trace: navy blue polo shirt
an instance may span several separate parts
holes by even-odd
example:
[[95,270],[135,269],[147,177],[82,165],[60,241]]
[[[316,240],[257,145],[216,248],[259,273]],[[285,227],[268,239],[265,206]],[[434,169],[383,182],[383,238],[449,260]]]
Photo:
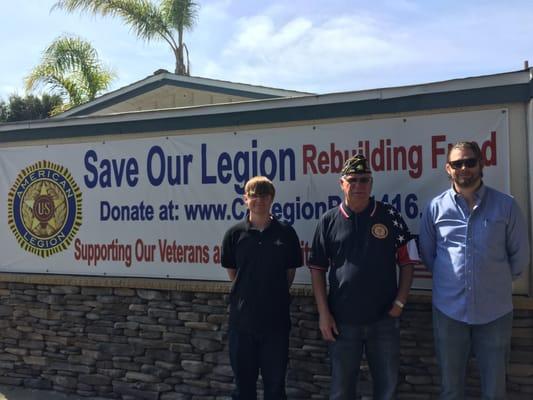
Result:
[[223,267],[236,269],[236,276],[230,295],[230,317],[229,321],[230,329],[248,332],[263,332],[271,330],[290,329],[290,317],[289,313],[290,297],[287,275],[287,270],[302,266],[302,254],[298,237],[295,231],[291,226],[272,217],[271,222],[267,228],[262,231],[253,228],[248,221],[236,224],[225,233],[222,244],[221,263]]
[[396,265],[414,264],[419,260],[409,260],[405,247],[412,237],[401,215],[391,206],[371,198],[368,207],[360,213],[354,213],[343,202],[340,206],[326,212],[320,219],[314,237],[309,263],[314,268],[328,270],[328,275],[330,288],[328,297],[329,307],[337,323],[354,324],[370,323],[385,317],[392,306],[397,294],[397,280]]

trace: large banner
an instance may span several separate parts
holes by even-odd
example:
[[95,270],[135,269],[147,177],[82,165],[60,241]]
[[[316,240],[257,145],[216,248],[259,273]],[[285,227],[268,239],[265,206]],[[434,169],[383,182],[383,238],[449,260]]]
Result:
[[[428,200],[450,186],[444,168],[448,146],[458,140],[475,140],[481,145],[486,161],[484,182],[504,191],[509,192],[508,114],[505,109],[381,119],[230,132],[107,141],[103,142],[17,146],[0,149],[0,222],[0,271],[13,272],[225,280],[227,275],[220,265],[220,242],[226,229],[245,218],[246,210],[242,197],[244,184],[251,176],[264,175],[273,179],[277,192],[272,211],[275,216],[292,224],[298,232],[306,262],[317,221],[326,210],[340,204],[339,172],[345,159],[355,153],[363,153],[369,158],[374,174],[373,192],[377,199],[390,202],[401,212],[413,233],[418,233],[420,217]],[[417,287],[427,287],[427,273],[422,269],[417,271]],[[300,268],[296,282],[309,282],[308,268]]]

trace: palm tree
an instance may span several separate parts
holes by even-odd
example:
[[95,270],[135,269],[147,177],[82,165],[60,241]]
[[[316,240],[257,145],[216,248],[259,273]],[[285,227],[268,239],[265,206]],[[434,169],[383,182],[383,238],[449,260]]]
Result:
[[54,40],[50,46],[44,51],[41,63],[34,68],[25,80],[26,90],[32,91],[42,86],[46,86],[59,95],[66,101],[60,108],[53,110],[54,114],[72,107],[94,99],[99,94],[108,89],[115,75],[100,63],[97,53],[90,43],[78,37],[61,36]]
[[[72,12],[77,10],[93,14],[109,15],[120,18],[135,32],[138,37],[147,41],[158,39],[163,40],[169,44],[174,54],[176,63],[175,73],[181,75],[190,75],[188,50],[183,40],[184,30],[189,30],[193,28],[197,18],[198,4],[192,0],[161,0],[159,5],[155,5],[152,1],[146,0],[58,0],[52,9],[59,8]],[[184,54],[186,54],[187,61],[185,62]],[[177,40],[175,36],[177,32]]]

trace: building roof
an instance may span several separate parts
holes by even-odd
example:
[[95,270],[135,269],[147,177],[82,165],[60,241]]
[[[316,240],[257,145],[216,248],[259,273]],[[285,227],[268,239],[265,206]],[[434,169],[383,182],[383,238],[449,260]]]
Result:
[[205,78],[179,75],[171,73],[165,70],[158,70],[151,75],[141,80],[101,96],[92,101],[73,108],[55,117],[56,120],[74,116],[91,115],[101,115],[122,112],[184,107],[211,104],[230,103],[249,100],[296,97],[312,94],[308,93],[225,81]]
[[213,104],[101,114],[73,115],[68,117],[0,124],[0,143],[34,140],[105,136],[109,135],[117,137],[127,134],[139,134],[188,132],[195,129],[206,129],[257,125],[288,123],[299,121],[317,121],[335,118],[350,118],[364,116],[418,112],[439,109],[453,109],[505,104],[530,101],[533,97],[532,69],[416,85],[319,95],[303,95],[292,97],[273,97],[228,103]]

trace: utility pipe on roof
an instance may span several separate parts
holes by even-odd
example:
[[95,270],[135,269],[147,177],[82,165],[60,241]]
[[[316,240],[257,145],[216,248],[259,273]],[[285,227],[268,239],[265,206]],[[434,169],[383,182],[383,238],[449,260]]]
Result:
[[[529,217],[529,237],[531,242],[533,238],[533,194],[533,117],[533,98],[530,98],[527,105],[526,116],[526,131],[527,155],[526,165],[527,173],[529,205],[529,213],[524,210],[525,215]],[[528,295],[533,298],[533,268],[529,267],[528,288]],[[530,77],[530,86],[533,81],[533,70],[529,69]],[[530,255],[530,260],[533,260]],[[533,248],[531,245],[529,249]]]

